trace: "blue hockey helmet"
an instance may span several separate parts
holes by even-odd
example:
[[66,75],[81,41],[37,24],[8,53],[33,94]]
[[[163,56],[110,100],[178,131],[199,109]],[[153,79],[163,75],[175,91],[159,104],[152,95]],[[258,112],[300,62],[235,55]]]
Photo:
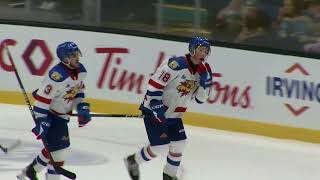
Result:
[[78,46],[73,42],[65,42],[63,43],[58,45],[56,52],[58,57],[62,62],[67,63],[69,62],[66,62],[66,58],[68,58],[71,54],[79,52],[81,56],[81,52]]
[[194,54],[197,47],[202,46],[206,47],[208,50],[208,54],[210,54],[211,49],[209,40],[203,37],[198,36],[194,36],[196,37],[193,37],[189,43],[189,51],[192,56]]

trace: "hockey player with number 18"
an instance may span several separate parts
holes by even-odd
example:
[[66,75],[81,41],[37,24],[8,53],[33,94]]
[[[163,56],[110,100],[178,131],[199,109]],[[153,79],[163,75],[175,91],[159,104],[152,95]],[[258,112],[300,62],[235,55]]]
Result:
[[[39,89],[33,92],[34,102],[34,111],[36,118],[36,125],[32,130],[38,139],[42,139],[47,143],[49,152],[56,163],[63,167],[66,151],[70,144],[68,129],[68,123],[73,109],[77,109],[79,127],[83,127],[91,120],[90,111],[90,107],[88,103],[84,102],[85,95],[84,90],[84,81],[87,73],[85,67],[80,63],[81,51],[75,43],[71,42],[65,42],[57,46],[57,55],[61,62],[54,66],[45,77]],[[61,175],[54,170],[53,166],[49,160],[47,151],[44,147],[39,154],[32,162],[32,163],[22,170],[21,174],[16,177],[21,180],[29,179],[32,180],[38,180],[37,174],[47,166],[46,180],[59,180]]]
[[163,171],[163,180],[178,180],[177,174],[180,163],[187,139],[182,120],[182,116],[187,108],[187,102],[193,97],[197,103],[204,103],[208,97],[210,87],[212,84],[212,73],[209,64],[205,61],[211,50],[209,41],[202,37],[193,37],[189,44],[189,54],[183,56],[170,58],[168,61],[164,61],[152,76],[148,82],[147,91],[143,102],[139,108],[144,116],[144,122],[149,141],[149,144],[137,152],[129,156],[124,159],[127,169],[132,180],[140,180],[139,165],[143,163],[151,160],[158,156],[167,156],[167,162]]

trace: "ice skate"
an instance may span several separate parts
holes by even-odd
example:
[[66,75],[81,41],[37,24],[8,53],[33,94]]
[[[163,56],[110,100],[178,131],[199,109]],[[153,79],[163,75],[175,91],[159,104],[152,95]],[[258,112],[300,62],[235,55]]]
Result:
[[168,174],[163,173],[163,180],[179,180],[177,177],[173,177],[168,175]]
[[35,169],[34,170],[33,165],[37,162],[33,161],[32,163],[22,170],[21,174],[17,175],[17,178],[20,180],[38,180]]
[[128,171],[129,174],[132,180],[138,180],[140,179],[140,175],[139,166],[135,160],[134,155],[131,155],[127,157],[124,160],[124,162]]

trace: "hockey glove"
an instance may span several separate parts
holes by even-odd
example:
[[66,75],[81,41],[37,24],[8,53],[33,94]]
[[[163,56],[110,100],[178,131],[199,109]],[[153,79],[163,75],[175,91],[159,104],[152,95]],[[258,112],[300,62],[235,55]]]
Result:
[[84,102],[77,104],[77,111],[79,115],[78,116],[78,126],[80,127],[84,127],[90,120],[91,122],[90,108],[90,104],[85,102]]
[[45,117],[39,117],[41,118],[37,118],[35,122],[36,124],[36,125],[32,130],[33,134],[34,133],[38,140],[44,138],[46,135],[50,126],[51,126],[51,120],[50,120]]
[[211,86],[212,84],[212,73],[210,65],[207,63],[200,63],[197,67],[197,71],[199,75],[200,76],[199,81],[200,86],[204,88],[205,89]]

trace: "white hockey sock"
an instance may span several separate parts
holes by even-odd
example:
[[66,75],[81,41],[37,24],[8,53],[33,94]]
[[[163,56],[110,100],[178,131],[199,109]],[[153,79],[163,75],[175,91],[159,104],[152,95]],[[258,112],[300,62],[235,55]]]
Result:
[[154,154],[153,153],[151,150],[150,146],[145,146],[147,147],[143,147],[139,152],[135,153],[135,159],[138,164],[141,164],[147,161],[149,161],[157,156]]
[[58,175],[48,174],[47,172],[46,176],[46,180],[60,180],[60,176],[62,175]]
[[177,174],[180,164],[182,155],[180,154],[178,154],[170,153],[170,151],[167,157],[167,162],[164,168],[164,173],[165,173],[173,177],[177,176]]
[[42,149],[41,153],[35,158],[36,162],[37,163],[33,166],[36,172],[40,172],[47,166],[49,159],[48,160],[48,155],[45,149]]

